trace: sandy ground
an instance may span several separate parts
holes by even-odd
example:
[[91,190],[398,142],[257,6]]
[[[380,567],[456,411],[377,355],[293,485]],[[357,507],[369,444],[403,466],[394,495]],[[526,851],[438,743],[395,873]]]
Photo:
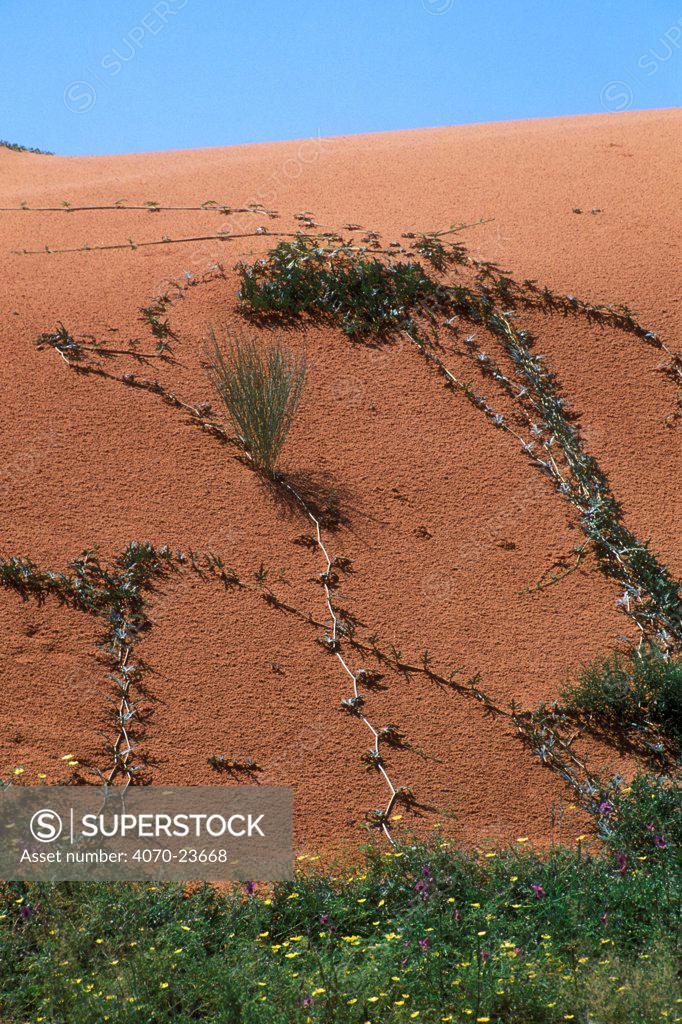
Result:
[[[107,559],[134,538],[219,554],[252,581],[261,564],[283,599],[323,620],[319,554],[293,542],[309,529],[224,447],[153,395],[108,378],[76,375],[53,351],[36,349],[34,339],[61,321],[79,338],[89,335],[118,348],[137,337],[148,350],[152,340],[137,311],[176,281],[187,284],[222,262],[226,278],[188,287],[170,311],[178,365],[140,367],[122,356],[104,364],[114,378],[131,371],[159,380],[189,403],[211,398],[200,362],[208,331],[250,331],[238,314],[236,262],[266,251],[272,240],[250,238],[99,252],[17,255],[14,250],[70,247],[253,230],[293,230],[301,210],[335,230],[352,223],[382,232],[386,239],[488,217],[495,219],[465,233],[473,254],[499,262],[517,275],[594,302],[625,302],[674,348],[679,346],[679,210],[672,153],[679,147],[681,111],[652,111],[193,151],[84,158],[43,157],[0,150],[0,206],[156,202],[172,205],[263,203],[281,218],[210,212],[0,212],[1,317],[0,322],[0,515],[3,555],[24,555],[55,570],[95,543]],[[342,512],[343,524],[328,537],[331,552],[354,561],[341,598],[363,626],[415,662],[426,649],[441,672],[481,673],[481,685],[497,700],[530,708],[555,696],[570,670],[634,634],[616,604],[618,589],[588,562],[560,584],[538,592],[533,585],[582,539],[573,512],[503,433],[493,430],[472,406],[450,392],[408,345],[374,349],[352,344],[335,330],[309,327],[285,332],[288,344],[308,350],[309,372],[303,404],[282,461],[285,469],[313,483]],[[260,782],[295,786],[298,846],[316,850],[356,842],[365,812],[386,802],[382,779],[360,761],[370,738],[362,726],[338,709],[349,689],[336,661],[316,643],[321,631],[250,596],[186,573],[160,583],[150,601],[153,627],[140,648],[149,666],[146,701],[150,712],[139,752],[152,782],[230,783],[207,764],[209,755],[255,759]],[[484,717],[479,704],[421,676],[387,672],[368,704],[373,721],[399,726],[410,746],[389,756],[392,777],[414,790],[420,805],[403,823],[443,823],[465,842],[526,836],[546,842],[553,808],[571,803],[571,792],[524,748],[503,721]],[[540,347],[557,373],[587,442],[623,505],[627,524],[674,570],[680,571],[679,443],[672,383],[660,372],[661,354],[631,335],[555,318],[542,326]],[[57,777],[65,751],[105,770],[104,737],[112,735],[111,695],[96,657],[99,623],[49,601],[41,606],[0,590],[1,670],[5,697],[0,710],[0,768]],[[622,766],[615,753],[592,746],[589,752],[598,768]],[[580,832],[579,816],[567,809],[563,829]]]

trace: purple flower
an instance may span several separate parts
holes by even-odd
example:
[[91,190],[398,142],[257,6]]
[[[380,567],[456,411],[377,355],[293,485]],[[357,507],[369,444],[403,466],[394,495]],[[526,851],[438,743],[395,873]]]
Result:
[[599,813],[606,817],[610,816],[614,810],[613,805],[608,801],[603,801],[599,806]]
[[330,919],[330,918],[329,914],[325,913],[323,913],[320,918],[320,921],[321,925],[325,926],[329,923]]
[[483,949],[481,952],[481,958],[483,962],[487,962],[490,958],[490,951],[487,949]]
[[425,937],[418,940],[420,948],[425,952],[429,951],[430,945],[430,941],[428,937]]
[[420,896],[425,900],[429,898],[429,885],[427,881],[423,880],[419,880],[415,885],[415,889]]
[[530,886],[534,892],[536,898],[540,899],[546,895],[544,888],[541,884],[534,884]]
[[254,894],[256,890],[256,886],[255,882],[251,881],[247,881],[244,885],[245,892],[250,895]]
[[654,829],[654,825],[653,823],[649,823],[645,826],[647,831],[652,832]]
[[306,1008],[311,1006],[313,1002],[312,996],[308,996],[303,999],[302,1003],[303,1007],[307,1007]]
[[657,848],[662,849],[667,849],[667,842],[662,834],[654,836],[654,843]]
[[618,866],[618,870],[621,875],[625,875],[627,871],[628,862],[627,855],[620,853],[616,855],[616,859]]
[[607,921],[608,915],[608,911],[605,911],[601,917],[600,920],[603,925],[605,925]]
[[454,912],[454,916],[455,922],[459,923],[461,920],[461,915],[458,909],[455,908]]

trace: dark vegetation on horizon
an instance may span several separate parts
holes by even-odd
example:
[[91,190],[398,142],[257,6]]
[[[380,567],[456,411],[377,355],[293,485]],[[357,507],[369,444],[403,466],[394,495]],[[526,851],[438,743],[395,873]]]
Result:
[[25,152],[42,155],[54,155],[53,151],[47,151],[34,147],[29,147],[7,141],[8,140],[0,140],[0,147],[20,152]]

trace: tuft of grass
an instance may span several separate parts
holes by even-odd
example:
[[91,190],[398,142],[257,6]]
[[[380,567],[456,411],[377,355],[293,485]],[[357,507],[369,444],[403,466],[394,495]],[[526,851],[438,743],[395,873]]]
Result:
[[306,356],[297,356],[278,342],[263,348],[250,339],[242,340],[224,348],[213,335],[207,349],[207,371],[209,379],[217,392],[236,431],[240,445],[256,467],[270,477],[274,476],[277,462],[294,419],[304,385],[306,373]]
[[678,657],[664,658],[657,648],[649,646],[624,656],[616,654],[588,665],[579,672],[577,682],[566,687],[562,694],[566,709],[580,717],[611,729],[626,731],[654,725],[679,748],[682,744],[682,659]]

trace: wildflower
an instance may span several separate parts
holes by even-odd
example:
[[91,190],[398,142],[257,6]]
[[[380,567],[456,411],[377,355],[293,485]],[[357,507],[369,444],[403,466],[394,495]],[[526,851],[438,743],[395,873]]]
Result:
[[667,849],[667,842],[662,834],[654,836],[654,843],[657,848],[662,849]]
[[423,938],[419,939],[419,945],[421,949],[425,952],[429,951],[430,945],[430,941],[428,937]]
[[618,870],[621,875],[625,875],[627,871],[628,860],[626,855],[622,853],[616,854],[616,859],[618,866]]
[[609,816],[613,813],[614,809],[612,805],[607,799],[600,804],[598,809],[600,814],[605,817]]
[[420,895],[423,900],[428,900],[430,895],[429,890],[429,885],[427,881],[423,880],[420,880],[416,883],[415,888],[416,892]]
[[530,886],[534,892],[536,898],[540,899],[546,895],[544,888],[541,884],[534,884]]
[[247,881],[244,885],[245,892],[249,895],[253,895],[256,890],[256,884],[252,881]]

